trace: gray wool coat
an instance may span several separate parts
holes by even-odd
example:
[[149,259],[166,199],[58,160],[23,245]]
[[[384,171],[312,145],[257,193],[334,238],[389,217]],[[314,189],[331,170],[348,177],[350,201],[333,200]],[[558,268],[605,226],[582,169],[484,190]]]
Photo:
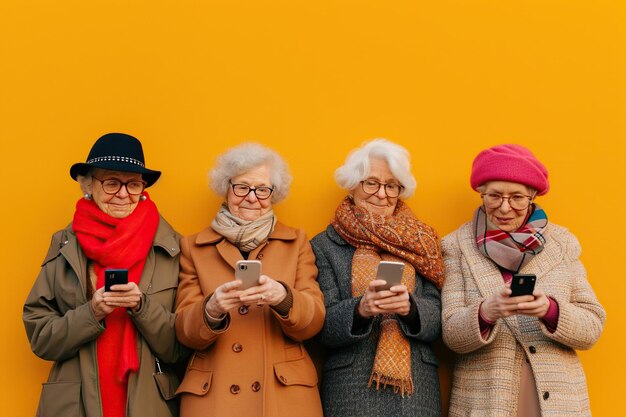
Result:
[[411,298],[418,311],[419,323],[407,323],[398,318],[401,330],[410,341],[412,377],[415,391],[410,397],[394,394],[393,389],[368,387],[380,329],[379,319],[367,320],[365,326],[353,327],[355,320],[355,310],[360,298],[351,296],[351,268],[355,248],[340,237],[330,224],[326,230],[313,238],[311,242],[319,271],[318,280],[324,295],[326,310],[326,319],[319,340],[328,350],[323,369],[321,394],[325,417],[410,416],[441,416],[441,406],[437,359],[429,344],[440,336],[441,324],[441,312],[440,293],[433,284],[417,275],[416,286]]

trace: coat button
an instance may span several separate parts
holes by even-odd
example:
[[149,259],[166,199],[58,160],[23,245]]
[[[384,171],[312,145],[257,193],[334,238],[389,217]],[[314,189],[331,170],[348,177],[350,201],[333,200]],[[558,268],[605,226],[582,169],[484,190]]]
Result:
[[264,255],[265,254],[261,253],[259,254],[258,254],[257,258],[259,259],[263,259]]
[[240,391],[240,387],[238,385],[234,384],[230,386],[230,392],[235,395],[239,393]]
[[203,392],[204,391],[207,391],[209,386],[208,382],[205,382],[202,387]]
[[261,385],[260,382],[256,381],[252,384],[251,388],[253,392],[257,392],[261,389]]
[[243,346],[239,343],[234,343],[232,346],[232,350],[237,353],[241,352],[243,350]]
[[238,311],[240,315],[246,315],[248,313],[249,309],[249,307],[247,305],[243,305],[239,307]]
[[287,383],[287,381],[286,377],[285,377],[281,375],[279,378],[281,382],[286,383]]
[[536,348],[534,346],[530,346],[529,348],[529,352],[532,354],[535,354],[536,352]]
[[549,393],[548,391],[547,391],[543,393],[543,399],[546,400],[548,399],[550,394]]

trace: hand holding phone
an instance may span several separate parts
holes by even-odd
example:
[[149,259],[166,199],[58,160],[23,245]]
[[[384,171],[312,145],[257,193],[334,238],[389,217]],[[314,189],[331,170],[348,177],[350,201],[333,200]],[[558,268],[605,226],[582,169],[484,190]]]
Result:
[[525,295],[533,295],[536,280],[536,276],[533,274],[513,274],[511,284],[511,288],[512,292],[510,296],[513,297]]
[[105,292],[112,291],[111,286],[119,284],[128,284],[128,269],[106,269],[104,273],[105,275]]
[[386,281],[386,285],[377,286],[375,291],[389,290],[392,286],[400,285],[405,265],[401,262],[385,261],[381,261],[378,265],[377,274],[376,279],[380,279]]
[[235,271],[235,278],[242,281],[242,285],[237,290],[245,290],[254,286],[259,285],[259,279],[261,275],[261,262],[257,260],[241,260],[236,262]]

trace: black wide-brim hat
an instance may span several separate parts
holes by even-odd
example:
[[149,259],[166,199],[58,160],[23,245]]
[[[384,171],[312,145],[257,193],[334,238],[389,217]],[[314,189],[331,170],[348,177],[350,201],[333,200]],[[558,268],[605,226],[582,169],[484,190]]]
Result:
[[142,178],[146,183],[146,187],[149,187],[155,183],[161,175],[160,171],[151,170],[145,167],[145,162],[141,142],[133,136],[121,133],[108,133],[99,138],[94,144],[90,151],[85,163],[75,163],[70,169],[70,176],[76,181],[78,175],[84,175],[88,172],[90,168],[97,168],[115,171],[138,173],[142,174]]

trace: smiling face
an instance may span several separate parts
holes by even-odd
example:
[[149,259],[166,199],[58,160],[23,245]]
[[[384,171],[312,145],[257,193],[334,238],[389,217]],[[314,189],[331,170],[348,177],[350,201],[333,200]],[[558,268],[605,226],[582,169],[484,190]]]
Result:
[[[531,205],[522,210],[515,210],[510,206],[509,199],[503,198],[500,207],[490,208],[485,205],[485,209],[488,221],[503,231],[508,232],[513,232],[520,228],[523,224],[528,215]],[[503,181],[492,181],[487,183],[481,188],[483,193],[488,194],[498,194],[505,197],[518,196],[532,196],[532,191],[525,185],[513,182]]]
[[[241,219],[252,221],[257,219],[271,210],[272,206],[271,197],[260,201],[252,190],[244,197],[239,197],[235,195],[231,186],[228,190],[226,198],[226,203],[231,214]],[[262,165],[252,169],[243,174],[234,177],[230,180],[232,184],[244,184],[252,188],[263,187],[272,187],[270,179],[270,170],[266,165]]]
[[[374,214],[385,216],[389,216],[393,214],[398,201],[398,197],[388,197],[384,186],[379,187],[378,191],[370,195],[363,190],[361,182],[351,191],[355,205],[362,207]],[[369,174],[365,180],[373,180],[382,184],[400,184],[398,180],[392,174],[386,161],[376,158],[371,158]]]
[[137,206],[141,195],[130,195],[127,190],[126,186],[122,186],[118,192],[112,195],[104,192],[101,181],[105,181],[111,179],[115,179],[125,183],[132,181],[142,181],[142,176],[138,173],[133,173],[100,169],[94,169],[91,184],[87,186],[88,190],[91,195],[93,200],[100,210],[114,218],[124,218],[130,215]]

